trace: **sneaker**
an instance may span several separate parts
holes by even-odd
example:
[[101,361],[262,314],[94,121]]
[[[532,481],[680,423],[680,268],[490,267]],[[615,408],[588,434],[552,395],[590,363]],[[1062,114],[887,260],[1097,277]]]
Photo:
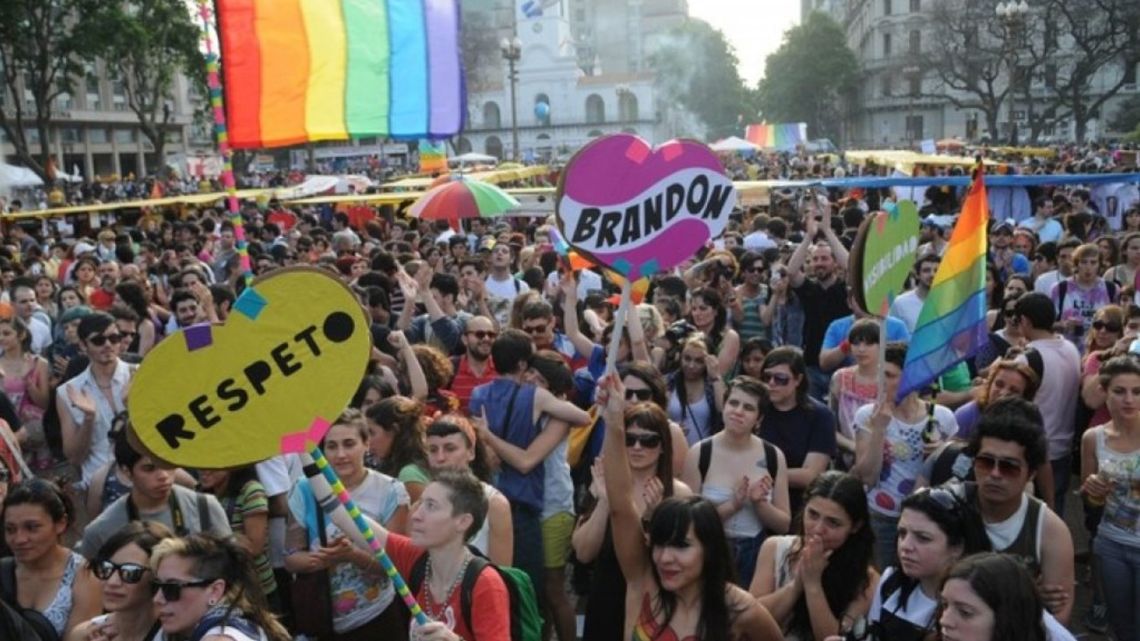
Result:
[[1108,630],[1107,613],[1107,607],[1103,604],[1093,604],[1082,619],[1082,625],[1088,630],[1101,634],[1105,634]]

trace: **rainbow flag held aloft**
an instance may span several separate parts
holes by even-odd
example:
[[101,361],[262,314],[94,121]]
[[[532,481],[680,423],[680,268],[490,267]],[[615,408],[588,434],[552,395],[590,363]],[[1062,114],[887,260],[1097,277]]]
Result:
[[338,140],[366,136],[442,139],[457,134],[462,128],[466,105],[459,36],[459,9],[457,0],[217,0],[217,15],[228,122],[228,143],[234,148],[274,147],[324,140]]
[[794,149],[797,145],[807,143],[807,130],[806,123],[760,124],[752,124],[747,126],[745,139],[766,149],[789,150]]
[[926,297],[910,342],[896,398],[900,400],[911,392],[923,389],[950,368],[973,355],[988,338],[986,319],[987,303],[985,295],[987,236],[989,217],[983,167],[979,165],[930,290]]
[[419,143],[419,156],[420,172],[427,174],[435,174],[446,173],[448,169],[446,146],[445,142],[434,142],[422,139]]

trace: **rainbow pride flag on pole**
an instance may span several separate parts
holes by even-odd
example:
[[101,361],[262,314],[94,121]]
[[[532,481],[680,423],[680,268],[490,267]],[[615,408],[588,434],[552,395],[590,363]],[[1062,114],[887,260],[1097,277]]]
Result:
[[442,139],[457,134],[462,127],[466,106],[459,36],[460,15],[457,0],[217,0],[217,17],[226,97],[229,145],[233,148],[258,148],[366,136]]
[[766,149],[789,150],[794,149],[797,145],[807,143],[807,136],[806,123],[798,123],[766,124],[752,124],[747,126],[745,138],[752,143]]
[[989,215],[984,178],[984,167],[979,163],[960,215],[953,229],[949,243],[919,316],[909,347],[896,399],[901,399],[911,392],[923,389],[949,368],[973,355],[988,338],[986,319],[987,304],[985,293],[987,242]]

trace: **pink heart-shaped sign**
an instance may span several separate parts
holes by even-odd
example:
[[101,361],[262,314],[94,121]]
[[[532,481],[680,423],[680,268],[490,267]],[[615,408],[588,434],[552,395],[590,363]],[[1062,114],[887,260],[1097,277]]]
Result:
[[578,151],[562,172],[557,199],[557,218],[564,237],[578,251],[634,281],[674,267],[694,255],[703,245],[723,232],[737,199],[735,190],[716,155],[704,144],[690,140],[672,140],[654,149],[640,137],[628,134],[617,134],[599,138]]

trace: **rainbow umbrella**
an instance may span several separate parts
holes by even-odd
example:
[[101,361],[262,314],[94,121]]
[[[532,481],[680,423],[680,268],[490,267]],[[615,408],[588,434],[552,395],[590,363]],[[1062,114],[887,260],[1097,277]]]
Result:
[[495,185],[472,179],[462,175],[454,175],[431,189],[411,206],[409,214],[413,217],[426,220],[449,220],[453,228],[459,229],[459,219],[495,217],[520,207],[519,201]]

